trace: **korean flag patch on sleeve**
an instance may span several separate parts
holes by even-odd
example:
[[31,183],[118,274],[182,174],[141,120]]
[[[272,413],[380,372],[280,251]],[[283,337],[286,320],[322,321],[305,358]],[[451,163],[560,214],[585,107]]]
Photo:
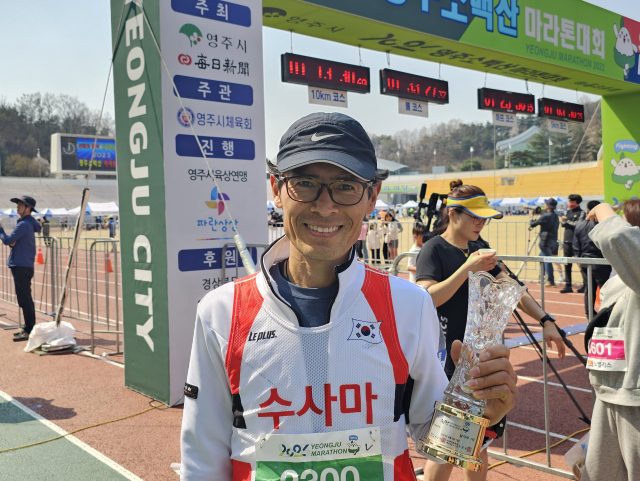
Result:
[[361,340],[371,344],[378,344],[383,341],[380,330],[380,326],[383,322],[369,322],[369,323],[355,319],[352,319],[353,326],[348,340]]

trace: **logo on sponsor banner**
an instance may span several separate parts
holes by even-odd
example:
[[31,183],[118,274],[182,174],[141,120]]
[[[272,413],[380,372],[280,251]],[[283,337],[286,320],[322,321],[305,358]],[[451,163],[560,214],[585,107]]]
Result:
[[192,24],[185,24],[180,28],[179,32],[185,35],[189,40],[191,47],[195,46],[201,41],[203,37],[202,33],[198,27]]
[[76,152],[76,147],[75,143],[71,142],[63,142],[62,145],[62,153],[65,155],[74,155]]
[[206,204],[209,208],[218,210],[218,215],[220,215],[224,212],[225,208],[225,201],[229,201],[230,199],[228,195],[222,192],[218,192],[218,188],[214,187],[211,191],[211,200],[205,201]]
[[192,62],[192,60],[190,56],[186,54],[181,54],[178,56],[178,60],[180,64],[185,65],[190,65]]
[[372,322],[368,323],[356,319],[352,319],[353,325],[351,333],[347,340],[362,340],[371,344],[378,344],[382,342],[382,337],[379,331],[382,322]]
[[186,107],[178,109],[177,118],[179,123],[184,127],[188,127],[193,123],[195,119],[195,114],[190,108]]
[[263,16],[266,18],[277,18],[284,17],[288,16],[286,11],[279,8],[271,7],[263,7]]
[[350,435],[349,437],[349,441],[350,441],[347,445],[347,451],[355,456],[359,452],[360,448],[360,446],[354,441],[358,441],[358,436],[354,435]]

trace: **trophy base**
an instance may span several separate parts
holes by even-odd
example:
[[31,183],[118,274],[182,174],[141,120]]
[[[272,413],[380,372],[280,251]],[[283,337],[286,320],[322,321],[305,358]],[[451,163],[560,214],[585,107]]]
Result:
[[451,406],[436,402],[434,409],[434,414],[427,438],[420,440],[417,447],[422,452],[453,465],[472,471],[482,471],[483,463],[479,457],[479,453],[481,449],[485,431],[489,424],[489,420],[480,416],[475,415]]

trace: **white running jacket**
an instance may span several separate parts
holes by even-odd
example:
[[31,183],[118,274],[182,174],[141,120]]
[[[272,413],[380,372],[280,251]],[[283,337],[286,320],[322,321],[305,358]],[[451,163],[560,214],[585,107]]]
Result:
[[275,282],[269,274],[269,267],[289,257],[290,242],[284,237],[272,245],[261,258],[261,272],[225,285],[207,294],[199,304],[185,394],[181,441],[181,479],[191,481],[253,481],[255,477],[255,443],[265,434],[292,434],[317,433],[374,427],[380,427],[384,481],[416,480],[408,451],[407,428],[414,441],[427,436],[435,401],[441,401],[448,380],[437,357],[439,337],[439,322],[432,300],[428,293],[405,280],[393,277],[355,261],[353,251],[349,262],[336,268],[340,288],[330,310],[329,324],[314,328],[300,327],[296,314],[279,295]]

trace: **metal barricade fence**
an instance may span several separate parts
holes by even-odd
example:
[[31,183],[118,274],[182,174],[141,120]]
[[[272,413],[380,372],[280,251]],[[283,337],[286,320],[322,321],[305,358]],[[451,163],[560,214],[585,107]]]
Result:
[[[80,241],[71,273],[63,317],[88,322],[90,328],[88,332],[76,325],[76,331],[93,336],[94,325],[106,326],[106,330],[112,333],[119,330],[122,318],[121,307],[121,278],[119,270],[119,241],[105,237],[92,238],[82,237]],[[36,236],[36,260],[32,282],[32,295],[37,312],[53,316],[59,301],[68,259],[73,243],[73,237],[56,237]],[[9,246],[0,243],[0,300],[18,306],[12,274],[6,264],[10,250]],[[110,270],[105,259],[107,253],[113,256]],[[120,351],[120,339],[118,334],[115,341],[116,351]],[[107,267],[104,271],[104,278],[99,278],[102,265]],[[92,340],[92,352],[94,352],[94,344]]]
[[[50,237],[38,237],[36,249],[36,263],[34,267],[34,275],[32,279],[32,294],[36,311],[45,314],[50,314],[54,311],[57,302],[58,280],[56,273],[56,268],[58,260],[58,243],[56,238]],[[0,300],[18,306],[12,274],[7,264],[11,247],[0,243]]]
[[[109,239],[92,241],[89,249],[90,293],[91,346],[91,352],[95,355],[95,334],[116,334],[116,352],[104,353],[103,355],[115,355],[123,353],[120,347],[120,337],[123,333],[120,320],[120,293],[118,289],[119,267],[117,241]],[[104,319],[107,329],[95,330],[95,323],[100,312],[104,312]],[[98,275],[104,274],[104,295],[100,291]],[[102,257],[102,273],[98,273],[99,261],[97,260]],[[111,273],[116,281],[111,287]],[[115,296],[110,296],[110,289],[115,289]],[[101,249],[104,253],[101,257],[98,253]],[[113,253],[113,264],[111,260],[111,253]],[[113,315],[116,323],[112,322]],[[104,298],[101,302],[102,295]]]
[[[542,346],[543,405],[544,409],[545,427],[546,465],[508,454],[507,428],[509,421],[505,427],[502,452],[494,450],[488,450],[491,457],[502,461],[506,461],[516,465],[523,466],[569,479],[576,479],[572,472],[557,468],[551,466],[549,414],[548,387],[549,383],[547,369],[548,362],[546,342],[539,342]],[[550,262],[559,263],[563,265],[569,264],[586,267],[587,275],[588,317],[589,323],[593,318],[593,303],[595,292],[592,275],[594,266],[609,266],[610,264],[604,259],[576,258],[567,258],[532,256],[500,255],[500,259],[506,263],[535,263],[539,265],[539,280],[541,292],[540,302],[541,308],[545,310],[544,264]],[[399,271],[399,263],[404,259],[411,257],[417,257],[418,253],[406,252],[397,257],[389,270],[392,275],[397,276]]]
[[[530,230],[530,220],[528,216],[506,216],[500,220],[494,220],[484,227],[480,235],[497,251],[499,256],[537,256],[539,252],[539,227]],[[403,228],[399,235],[398,253],[408,252],[413,244],[413,228],[416,224],[413,218],[404,217],[397,220]],[[507,265],[523,280],[534,280],[538,278],[538,269],[535,263],[524,261],[509,261]],[[556,259],[554,271],[558,284],[564,277],[565,273],[563,264]],[[572,279],[574,283],[583,281],[579,268],[574,267],[572,271]],[[373,220],[369,223],[376,223],[382,239],[382,220]],[[392,264],[392,259],[386,257],[381,264],[389,269]],[[559,240],[559,256],[563,256],[563,242]],[[558,233],[558,239],[563,239],[564,231],[561,227]],[[367,263],[371,264],[370,260],[365,257]],[[371,256],[370,250],[366,255]],[[381,247],[381,260],[383,256]]]

